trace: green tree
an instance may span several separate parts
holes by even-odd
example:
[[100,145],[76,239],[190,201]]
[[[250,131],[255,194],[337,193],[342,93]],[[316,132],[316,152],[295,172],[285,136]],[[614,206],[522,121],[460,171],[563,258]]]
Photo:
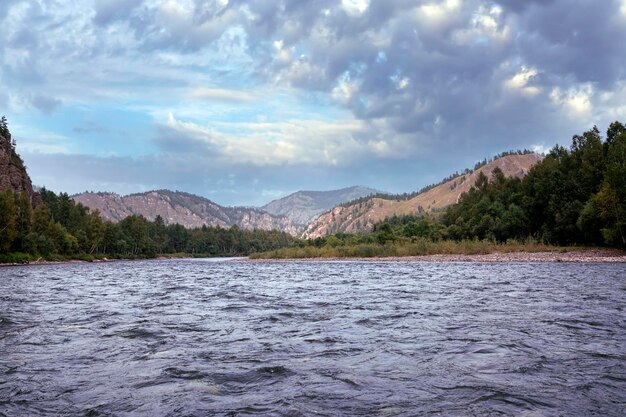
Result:
[[626,132],[622,125],[620,134],[614,138],[608,149],[607,156],[607,162],[605,178],[602,188],[598,194],[598,200],[600,207],[601,216],[606,225],[602,232],[608,245],[626,246]]
[[101,247],[102,253],[113,255],[116,255],[121,253],[117,245],[118,240],[119,226],[110,222],[105,222],[107,223],[103,223],[103,231],[102,248]]
[[7,118],[3,115],[0,119],[0,135],[4,137],[8,140],[12,139],[11,138],[11,135],[8,126]]
[[50,211],[46,205],[43,205],[34,210],[33,215],[33,220],[32,229],[35,233],[46,236],[49,235],[52,222],[51,214]]
[[168,243],[168,248],[170,252],[175,253],[180,252],[184,252],[186,248],[189,237],[188,231],[180,224],[175,224],[167,227],[167,234],[165,239]]
[[383,244],[389,241],[393,241],[396,239],[395,235],[391,226],[388,222],[384,222],[377,227],[375,231],[376,238],[379,243]]
[[51,239],[46,236],[40,234],[35,232],[31,232],[30,234],[25,237],[24,247],[27,252],[33,255],[38,255],[47,256],[53,253],[55,250],[54,244]]
[[49,237],[52,241],[54,243],[55,251],[61,254],[66,255],[72,255],[78,252],[78,243],[77,239],[68,232],[65,227],[58,222],[56,222],[50,226],[49,231]]
[[85,232],[86,238],[85,243],[81,250],[86,253],[91,254],[99,252],[105,236],[105,226],[100,216],[100,212],[97,210],[88,214],[84,222]]
[[166,251],[168,244],[168,240],[167,229],[163,218],[159,215],[157,215],[150,230],[150,236],[155,245],[156,253],[163,253]]
[[32,225],[32,207],[27,194],[25,193],[21,193],[16,196],[15,202],[16,206],[16,239],[14,243],[14,250],[21,251],[25,251],[24,244],[25,238],[30,234]]
[[583,234],[586,241],[596,244],[604,244],[604,238],[601,231],[604,227],[604,225],[608,219],[603,219],[600,203],[601,199],[600,195],[596,195],[587,201],[581,212],[577,221],[577,226]]
[[125,240],[130,255],[135,256],[152,256],[156,253],[154,249],[154,245],[148,234],[148,221],[142,216],[133,215],[123,219],[120,223],[120,230],[125,238],[120,240]]
[[14,191],[8,190],[7,191],[0,193],[0,253],[5,253],[10,252],[17,234],[17,221],[18,223],[16,208]]

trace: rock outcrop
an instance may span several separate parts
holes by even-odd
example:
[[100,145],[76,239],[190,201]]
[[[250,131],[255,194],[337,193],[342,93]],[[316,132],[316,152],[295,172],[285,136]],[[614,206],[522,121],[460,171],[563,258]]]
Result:
[[6,128],[0,130],[0,192],[10,190],[27,195],[32,206],[37,206],[42,203],[39,194],[34,191],[31,180],[26,170],[26,167],[20,156],[16,153],[15,146],[15,142],[12,140],[11,135]]
[[375,223],[396,215],[409,215],[429,212],[442,209],[457,202],[461,194],[468,191],[475,183],[481,172],[489,177],[495,168],[500,168],[506,177],[524,177],[532,166],[541,160],[543,156],[531,153],[520,155],[509,155],[501,157],[469,173],[459,175],[408,200],[401,200],[381,198],[372,198],[356,202],[352,204],[338,206],[314,219],[303,232],[302,237],[310,239],[340,232],[348,232],[357,233],[370,230]]
[[88,192],[72,196],[74,200],[93,210],[99,210],[103,219],[116,222],[130,215],[141,215],[150,220],[154,220],[158,214],[163,218],[166,224],[180,224],[188,228],[197,228],[205,225],[210,226],[227,228],[236,225],[244,229],[280,230],[295,236],[301,232],[302,228],[298,229],[291,220],[283,216],[275,216],[258,209],[242,207],[224,207],[202,197],[182,192],[165,190],[158,190],[124,196],[113,193],[96,193]]

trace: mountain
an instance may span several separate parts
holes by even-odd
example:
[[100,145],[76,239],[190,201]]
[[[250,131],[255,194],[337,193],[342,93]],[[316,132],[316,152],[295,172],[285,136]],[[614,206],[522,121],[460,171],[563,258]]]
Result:
[[370,195],[378,193],[378,191],[367,187],[359,186],[355,186],[337,190],[325,191],[299,191],[282,198],[273,201],[260,208],[273,215],[288,217],[295,224],[304,227],[319,214],[323,213],[340,204]]
[[498,158],[474,170],[456,176],[407,200],[373,197],[338,206],[314,219],[307,227],[301,236],[305,238],[315,238],[339,232],[350,232],[355,233],[369,230],[375,223],[395,215],[403,215],[416,214],[440,209],[457,202],[461,194],[468,191],[473,185],[481,172],[490,177],[492,171],[496,168],[500,168],[506,177],[514,176],[519,177],[525,176],[532,166],[541,160],[542,156],[532,153],[520,155],[514,154]]
[[277,229],[296,236],[300,232],[290,219],[283,216],[276,216],[254,208],[234,207],[223,207],[203,197],[182,192],[165,190],[157,190],[148,192],[123,196],[113,193],[99,193],[87,192],[72,196],[75,202],[83,204],[91,209],[100,211],[102,218],[115,222],[134,214],[143,216],[150,220],[154,220],[158,214],[163,218],[166,224],[180,224],[188,228],[198,228],[204,225],[228,228],[233,225],[246,229],[261,229],[266,230]]
[[21,158],[15,151],[15,143],[12,139],[10,133],[6,127],[5,119],[3,118],[0,124],[0,193],[9,190],[27,195],[30,203],[34,206],[38,206],[41,202],[41,197],[34,191],[30,177],[27,173],[26,168]]

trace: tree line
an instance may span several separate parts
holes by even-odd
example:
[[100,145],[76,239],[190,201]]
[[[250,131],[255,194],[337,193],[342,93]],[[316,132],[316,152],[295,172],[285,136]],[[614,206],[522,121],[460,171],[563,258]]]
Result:
[[225,228],[203,226],[195,229],[188,229],[178,224],[166,225],[162,217],[158,216],[152,221],[137,215],[130,216],[117,223],[102,220],[98,211],[91,211],[64,193],[57,194],[43,188],[40,192],[44,204],[32,209],[26,195],[8,190],[0,194],[0,254],[5,261],[15,261],[41,258],[48,259],[70,258],[85,259],[108,257],[117,258],[146,258],[164,254],[184,253],[206,256],[235,256],[275,249],[292,244],[294,238],[281,231],[243,230],[236,226]]
[[117,223],[102,220],[99,213],[75,202],[65,193],[57,194],[44,188],[40,192],[44,204],[32,209],[27,196],[9,191],[0,194],[0,254],[19,253],[47,258],[62,257],[150,257],[160,254],[185,253],[212,256],[244,255],[284,248],[328,248],[331,255],[334,249],[360,245],[373,257],[377,252],[376,246],[409,245],[417,242],[474,241],[505,242],[530,240],[544,244],[563,245],[595,245],[626,248],[626,126],[618,121],[610,125],[604,139],[596,127],[580,135],[575,135],[569,148],[556,146],[522,178],[508,178],[497,168],[491,174],[491,180],[481,172],[474,186],[460,197],[459,202],[442,211],[390,218],[375,225],[371,232],[359,235],[341,233],[308,241],[298,240],[280,231],[242,230],[235,225],[228,229],[211,227],[187,229],[180,225],[167,225],[159,215],[152,222],[141,216],[130,216]]
[[454,239],[473,238],[503,241],[533,237],[544,242],[559,245],[599,245],[626,247],[626,128],[621,122],[614,122],[608,128],[606,138],[602,138],[597,127],[573,137],[570,149],[556,145],[542,161],[535,165],[524,179],[505,178],[501,171],[494,170],[492,182],[483,175],[469,192],[463,195],[458,204],[448,207],[442,219],[442,224],[446,226],[449,236]]
[[626,247],[626,127],[620,121],[610,124],[604,139],[596,126],[580,135],[573,136],[570,149],[556,145],[542,161],[533,166],[524,178],[506,177],[498,167],[491,173],[491,180],[481,173],[473,187],[461,196],[459,202],[448,207],[441,216],[407,216],[388,220],[375,226],[374,233],[383,234],[391,228],[394,236],[415,237],[425,237],[433,240],[446,239],[458,240],[473,239],[506,242],[513,239],[520,240],[531,238],[544,243],[559,245],[599,245],[617,247]]
[[[571,147],[556,146],[522,178],[507,178],[498,167],[491,174],[491,179],[480,173],[474,186],[460,197],[459,202],[443,210],[420,214],[391,217],[374,225],[372,232],[361,234],[340,233],[296,244],[301,249],[318,249],[307,251],[292,251],[290,255],[307,257],[326,256],[341,256],[345,253],[356,253],[360,256],[377,256],[404,253],[402,247],[431,242],[458,242],[469,247],[475,248],[466,242],[479,241],[517,245],[521,242],[530,242],[528,247],[539,245],[582,245],[626,248],[626,127],[620,121],[610,124],[604,139],[596,126],[581,135],[573,135]],[[277,251],[270,256],[282,257],[284,253]],[[360,248],[361,252],[348,250],[349,246]],[[419,245],[414,248],[416,253],[424,253]],[[444,246],[431,245],[435,252]]]

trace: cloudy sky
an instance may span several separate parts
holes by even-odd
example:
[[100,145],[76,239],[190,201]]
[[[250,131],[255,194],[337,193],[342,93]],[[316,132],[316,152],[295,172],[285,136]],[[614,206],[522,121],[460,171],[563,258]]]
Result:
[[548,149],[558,142],[568,146],[571,136],[596,125],[603,131],[614,120],[626,121],[626,0],[427,0],[0,0],[0,114],[6,114],[34,183],[70,193],[87,190],[129,193],[164,188],[192,192],[226,205],[257,205],[300,189],[331,189],[360,184],[391,192],[413,191],[498,152],[520,148]]

